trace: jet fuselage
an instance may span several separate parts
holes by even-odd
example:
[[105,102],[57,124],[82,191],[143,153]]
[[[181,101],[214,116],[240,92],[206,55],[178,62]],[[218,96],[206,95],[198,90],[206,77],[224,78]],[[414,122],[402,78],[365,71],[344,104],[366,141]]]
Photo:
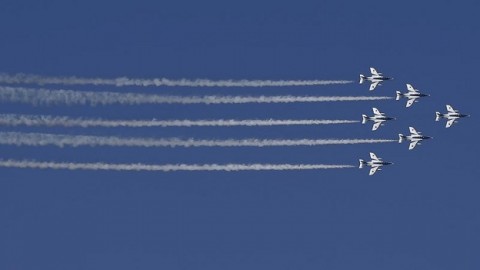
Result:
[[371,167],[375,167],[389,165],[393,164],[392,162],[388,162],[379,160],[371,160],[373,161],[369,161],[368,160],[367,165]]
[[392,117],[382,116],[370,116],[372,117],[367,117],[368,120],[373,121],[383,121],[394,120],[396,119]]
[[469,117],[470,115],[463,114],[457,113],[445,113],[447,114],[442,114],[442,117],[447,118],[454,118],[456,119],[465,117]]
[[418,92],[416,93],[409,92],[401,94],[405,97],[410,98],[418,98],[422,97],[431,96],[428,94],[418,93]]
[[404,137],[406,138],[406,139],[410,141],[419,141],[427,139],[431,139],[433,137],[421,135],[409,135]]
[[384,76],[368,76],[370,77],[365,77],[365,81],[366,80],[373,82],[380,82],[388,80],[392,80],[393,78],[388,77]]

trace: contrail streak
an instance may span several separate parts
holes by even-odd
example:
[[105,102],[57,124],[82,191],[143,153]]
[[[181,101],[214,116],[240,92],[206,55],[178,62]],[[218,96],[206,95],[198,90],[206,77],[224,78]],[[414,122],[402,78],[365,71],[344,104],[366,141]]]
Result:
[[116,104],[129,105],[152,104],[234,104],[257,103],[285,103],[308,102],[330,102],[353,101],[365,101],[388,100],[393,97],[381,96],[293,96],[289,95],[285,96],[218,96],[214,95],[204,96],[172,96],[149,94],[105,92],[62,90],[36,89],[16,87],[0,87],[0,101],[15,102],[33,104],[41,104],[92,105],[107,105]]
[[164,172],[181,171],[257,171],[272,170],[276,171],[291,170],[309,170],[332,169],[338,169],[351,168],[356,167],[351,165],[337,165],[315,164],[175,164],[153,165],[137,163],[129,164],[92,163],[75,163],[53,162],[45,162],[22,160],[0,160],[0,167],[17,168],[42,169],[55,169],[78,170],[103,170],[126,171],[160,171]]
[[352,120],[280,120],[272,119],[260,120],[256,119],[244,120],[225,119],[213,120],[116,120],[94,119],[73,118],[65,117],[57,117],[46,115],[29,115],[7,114],[0,114],[0,125],[19,126],[52,126],[75,127],[134,127],[192,127],[196,126],[203,127],[218,127],[245,126],[259,126],[302,125],[315,125],[346,124],[357,123],[360,121]]
[[77,135],[63,135],[39,133],[1,132],[0,133],[0,144],[22,146],[22,145],[31,146],[44,146],[51,145],[59,147],[69,146],[73,147],[86,146],[94,147],[99,146],[126,147],[261,147],[284,146],[309,146],[332,145],[363,144],[368,144],[395,142],[398,140],[378,139],[298,139],[294,140],[274,139],[246,139],[238,140],[234,139],[214,140],[182,139],[176,138],[161,138],[157,139],[151,138],[132,138],[112,137]]
[[143,79],[137,79],[124,77],[120,77],[111,79],[97,78],[61,77],[51,77],[26,74],[16,74],[12,75],[0,73],[0,83],[19,84],[36,84],[43,85],[47,84],[66,85],[94,85],[121,86],[168,86],[173,87],[177,86],[182,87],[270,87],[303,86],[313,86],[339,84],[348,84],[354,82],[349,80],[220,80],[198,79],[191,80],[189,79],[169,79],[165,78]]

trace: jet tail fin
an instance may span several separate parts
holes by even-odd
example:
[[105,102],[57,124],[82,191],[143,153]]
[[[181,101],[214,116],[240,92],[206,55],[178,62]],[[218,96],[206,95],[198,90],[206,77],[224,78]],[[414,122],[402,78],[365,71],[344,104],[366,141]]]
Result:
[[359,83],[362,84],[365,80],[365,76],[361,74],[360,75],[360,79]]
[[366,163],[363,159],[359,159],[359,169],[362,169]]
[[402,134],[399,134],[399,141],[397,142],[402,143],[405,138],[406,137]]
[[396,99],[397,101],[400,100],[401,97],[403,96],[401,92],[400,91],[396,91]]
[[366,123],[368,118],[367,115],[363,114],[362,115],[362,124],[365,124]]
[[436,112],[436,116],[435,121],[439,121],[442,116],[442,114],[438,112]]

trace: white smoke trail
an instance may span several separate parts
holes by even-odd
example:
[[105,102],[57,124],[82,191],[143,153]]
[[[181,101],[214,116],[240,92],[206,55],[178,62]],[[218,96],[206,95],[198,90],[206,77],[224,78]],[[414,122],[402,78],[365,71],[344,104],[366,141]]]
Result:
[[163,95],[127,93],[105,92],[98,92],[63,90],[36,89],[16,87],[4,87],[0,86],[0,101],[15,102],[33,104],[40,104],[91,105],[107,105],[116,104],[129,105],[152,104],[234,104],[257,103],[284,103],[307,102],[330,102],[353,101],[365,101],[388,100],[393,97],[381,96],[293,96],[289,95],[285,96],[217,96],[213,95],[207,96],[167,96]]
[[98,146],[135,147],[260,147],[283,146],[309,146],[332,145],[361,144],[369,144],[380,143],[395,142],[398,140],[376,139],[298,139],[294,140],[272,139],[246,139],[238,140],[234,139],[214,140],[182,139],[176,138],[161,138],[157,139],[151,138],[133,138],[111,137],[76,135],[63,135],[39,133],[1,132],[0,133],[0,144],[22,146],[22,145],[31,146],[44,146],[51,145],[59,147],[69,146],[74,147],[85,146],[89,146],[93,147]]
[[19,126],[19,125],[32,126],[52,126],[75,127],[163,127],[191,127],[195,126],[208,127],[220,126],[224,127],[239,126],[269,126],[292,125],[315,125],[346,124],[357,123],[360,121],[354,120],[280,120],[272,119],[260,120],[256,119],[244,120],[225,119],[213,120],[116,120],[94,119],[73,118],[65,117],[57,117],[45,115],[28,115],[6,114],[0,114],[0,125]]
[[17,168],[44,169],[88,170],[103,170],[126,171],[161,171],[165,172],[178,171],[256,171],[273,170],[277,171],[290,170],[309,170],[332,169],[338,169],[351,168],[356,167],[351,165],[337,165],[315,164],[176,164],[154,165],[136,163],[132,164],[120,164],[98,163],[85,163],[43,162],[23,160],[0,160],[0,167]]
[[47,84],[76,85],[96,85],[119,86],[163,86],[198,87],[269,87],[302,86],[313,86],[339,84],[348,84],[354,82],[349,80],[220,80],[198,79],[191,80],[187,79],[168,79],[164,78],[144,79],[135,79],[124,77],[115,78],[111,79],[93,78],[65,77],[49,77],[36,75],[22,74],[16,74],[12,75],[0,73],[0,83],[19,84],[36,84],[43,85]]

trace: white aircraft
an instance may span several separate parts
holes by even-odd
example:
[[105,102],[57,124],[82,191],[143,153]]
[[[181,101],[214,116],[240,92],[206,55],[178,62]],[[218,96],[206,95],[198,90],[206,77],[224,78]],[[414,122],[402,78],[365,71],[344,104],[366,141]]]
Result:
[[446,128],[448,128],[452,126],[453,124],[457,122],[457,119],[465,117],[469,117],[471,115],[460,114],[458,110],[452,109],[454,108],[450,105],[446,105],[447,111],[447,113],[446,114],[442,114],[438,112],[436,112],[436,117],[435,121],[439,121],[441,118],[445,118],[447,119]]
[[368,121],[373,121],[374,123],[372,129],[372,131],[374,131],[378,129],[382,124],[383,126],[383,122],[390,120],[394,120],[396,118],[388,117],[385,114],[385,113],[380,112],[377,108],[372,108],[374,115],[370,117],[364,114],[362,114],[362,124],[364,124]]
[[399,143],[402,143],[404,139],[405,140],[410,141],[409,150],[410,150],[414,149],[417,144],[421,145],[420,141],[427,139],[431,139],[432,137],[421,135],[421,132],[416,131],[413,127],[409,127],[409,128],[411,135],[406,136],[402,134],[399,134]]
[[414,102],[418,102],[417,98],[418,99],[422,97],[429,96],[431,96],[427,94],[423,94],[418,91],[418,89],[414,89],[414,87],[410,84],[406,84],[408,92],[404,93],[399,92],[401,91],[396,91],[396,98],[397,102],[402,97],[406,97],[408,100],[406,106],[406,107],[410,107]]
[[387,165],[393,164],[394,163],[384,161],[380,158],[377,157],[374,153],[370,152],[370,157],[372,160],[367,162],[362,159],[359,159],[359,167],[360,169],[364,167],[364,166],[368,166],[371,167],[369,174],[370,175],[371,175],[375,174],[377,170],[381,170],[380,166],[381,167]]
[[369,81],[371,82],[370,89],[368,90],[373,91],[376,87],[377,85],[381,85],[380,83],[387,80],[391,80],[394,78],[390,78],[385,76],[381,73],[377,72],[375,68],[371,67],[370,66],[371,76],[367,77],[361,74],[360,75],[360,84],[361,84],[365,81]]

